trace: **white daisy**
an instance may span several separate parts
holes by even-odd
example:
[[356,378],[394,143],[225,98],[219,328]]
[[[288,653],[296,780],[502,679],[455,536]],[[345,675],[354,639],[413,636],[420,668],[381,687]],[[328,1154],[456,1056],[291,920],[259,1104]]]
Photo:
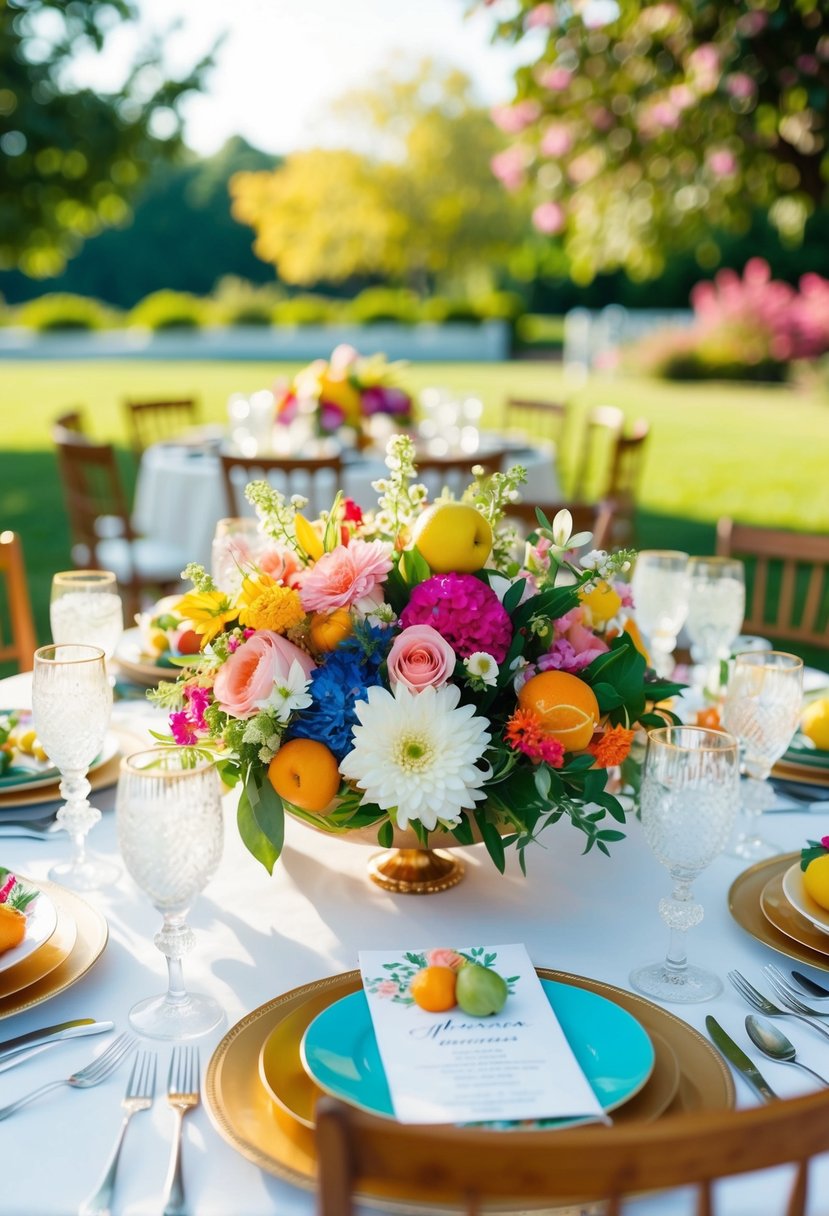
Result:
[[498,665],[494,660],[493,656],[483,651],[479,651],[472,654],[463,660],[463,664],[470,676],[488,686],[492,687],[496,685],[498,674]]
[[476,716],[473,705],[459,706],[460,689],[455,685],[427,689],[413,695],[399,682],[394,695],[378,685],[369,688],[366,701],[358,701],[354,708],[360,724],[353,729],[354,747],[339,765],[341,773],[365,791],[363,801],[389,811],[399,827],[406,828],[410,820],[419,820],[429,831],[440,821],[450,826],[459,822],[462,810],[470,810],[486,796],[480,788],[491,772],[477,766],[490,740],[487,719]]
[[311,681],[298,662],[293,660],[286,679],[275,684],[271,692],[267,698],[255,702],[256,707],[261,710],[273,710],[278,722],[286,725],[294,711],[306,708],[312,703],[312,698],[308,690]]

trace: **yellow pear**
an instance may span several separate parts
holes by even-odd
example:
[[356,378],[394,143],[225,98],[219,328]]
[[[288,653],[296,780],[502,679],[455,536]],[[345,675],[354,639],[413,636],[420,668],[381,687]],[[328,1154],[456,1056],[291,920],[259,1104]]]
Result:
[[474,573],[486,565],[492,546],[492,528],[478,509],[467,503],[446,501],[432,504],[419,518],[413,531],[413,542],[434,573]]

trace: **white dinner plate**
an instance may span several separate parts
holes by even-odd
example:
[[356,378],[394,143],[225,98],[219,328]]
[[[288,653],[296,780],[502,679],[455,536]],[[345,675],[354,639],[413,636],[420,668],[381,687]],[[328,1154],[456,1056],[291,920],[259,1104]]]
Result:
[[[0,783],[0,795],[26,792],[54,785],[60,780],[59,770],[52,764],[33,761],[31,767],[26,766],[27,771],[17,780],[12,780],[7,777]],[[88,769],[87,775],[94,773],[118,753],[119,747],[117,738],[113,732],[107,732],[100,752]],[[31,717],[30,711],[15,711],[27,717]],[[13,712],[8,710],[0,710],[2,713]]]
[[790,904],[806,919],[818,929],[825,933],[829,934],[829,910],[824,909],[811,898],[805,888],[800,861],[796,861],[786,872],[783,877],[783,891]]
[[[41,890],[36,900],[32,902],[26,912],[27,924],[24,939],[17,947],[0,954],[0,972],[6,971],[31,955],[49,940],[55,931],[57,924],[57,910],[51,898]],[[31,886],[27,881],[25,887]]]
[[[137,627],[124,631],[113,655],[126,677],[136,682],[150,686],[163,681],[175,681],[181,673],[182,668],[178,666],[160,665],[149,655],[142,651],[141,632]],[[198,661],[202,655],[194,655],[193,662]]]

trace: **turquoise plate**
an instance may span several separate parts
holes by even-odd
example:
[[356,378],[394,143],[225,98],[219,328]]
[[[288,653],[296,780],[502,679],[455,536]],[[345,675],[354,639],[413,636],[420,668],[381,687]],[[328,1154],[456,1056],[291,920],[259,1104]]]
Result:
[[[611,1111],[633,1097],[648,1082],[656,1057],[648,1034],[629,1013],[605,998],[580,988],[543,979],[539,980],[578,1061],[605,1111]],[[321,1089],[368,1112],[394,1119],[393,1106],[364,991],[359,991],[339,1000],[320,1013],[306,1029],[299,1049],[305,1070]],[[584,1120],[580,1119],[551,1119],[531,1122],[538,1127],[564,1127]]]

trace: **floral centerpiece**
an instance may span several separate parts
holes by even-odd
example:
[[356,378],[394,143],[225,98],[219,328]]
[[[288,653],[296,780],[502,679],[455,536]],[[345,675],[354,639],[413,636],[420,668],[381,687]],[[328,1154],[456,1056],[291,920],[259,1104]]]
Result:
[[344,344],[335,348],[329,360],[316,360],[296,374],[291,383],[279,385],[276,390],[276,422],[288,426],[300,416],[312,421],[317,436],[334,435],[344,427],[359,429],[365,421],[379,415],[391,416],[398,427],[405,427],[412,422],[412,397],[399,383],[402,363],[388,363],[384,355],[361,356],[353,347]]
[[288,500],[262,480],[245,489],[271,547],[245,574],[238,594],[216,586],[201,566],[185,571],[195,586],[176,609],[202,637],[199,663],[151,696],[170,713],[171,741],[212,751],[224,781],[242,784],[237,822],[246,847],[271,871],[282,847],[285,811],[333,834],[370,828],[384,848],[405,828],[427,849],[434,832],[466,845],[481,839],[501,872],[507,847],[516,847],[523,870],[525,849],[545,827],[565,818],[585,835],[585,849],[605,851],[623,836],[624,809],[608,787],[608,770],[626,757],[636,727],[665,722],[652,706],[678,689],[649,672],[631,620],[630,589],[621,579],[632,554],[594,551],[574,560],[590,534],[571,535],[572,519],[565,509],[552,522],[538,511],[538,525],[524,541],[508,523],[509,507],[525,477],[520,466],[484,479],[480,470],[459,501],[444,496],[430,504],[417,478],[411,439],[395,435],[387,450],[388,475],[377,483],[378,509],[365,513],[341,495],[319,520],[305,519],[300,498]]

